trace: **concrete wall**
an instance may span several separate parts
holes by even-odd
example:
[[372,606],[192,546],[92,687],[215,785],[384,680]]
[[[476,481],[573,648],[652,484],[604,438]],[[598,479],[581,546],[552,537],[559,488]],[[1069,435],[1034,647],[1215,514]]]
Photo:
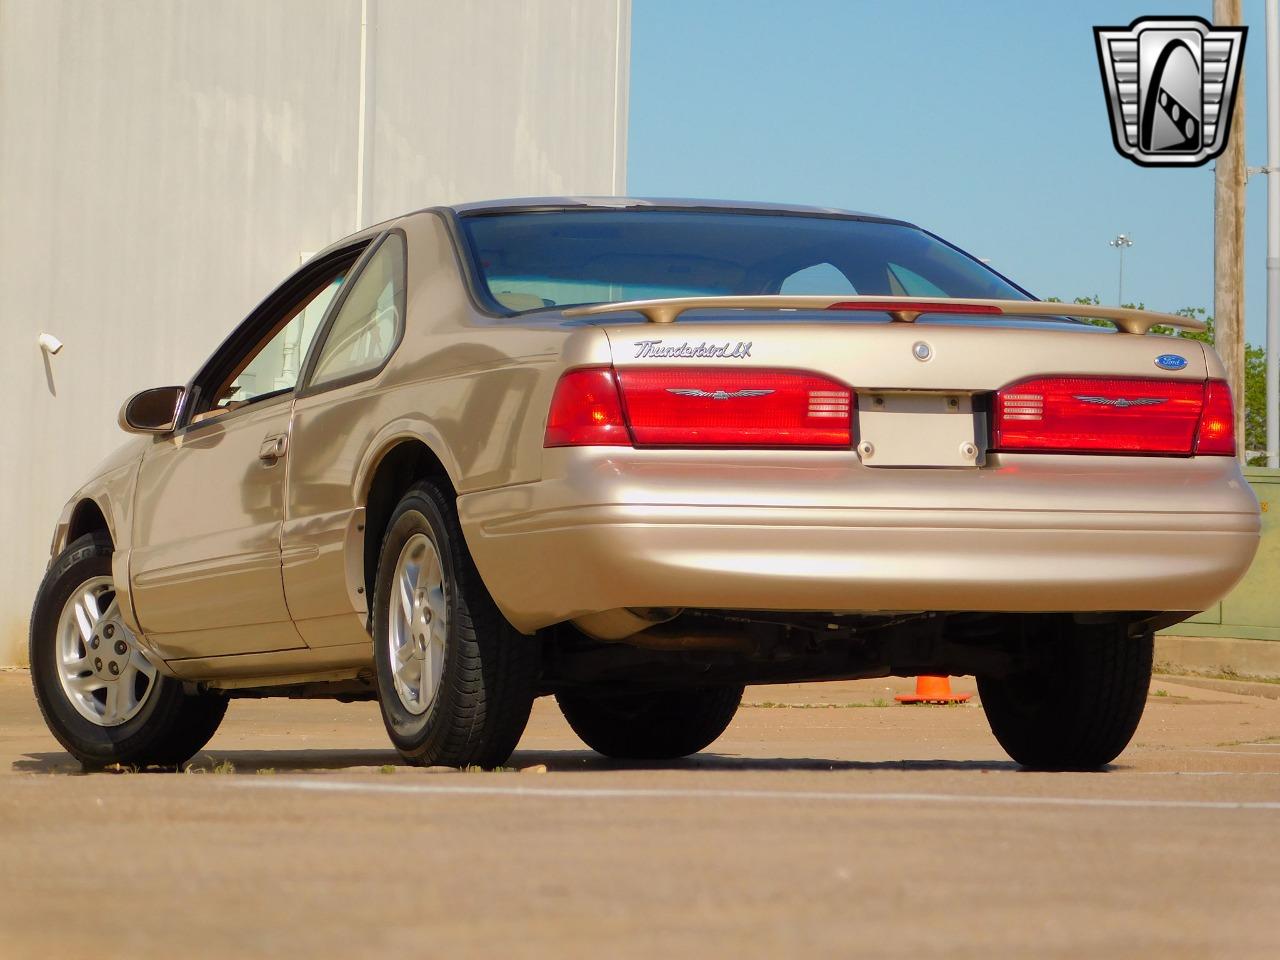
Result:
[[[183,381],[249,309],[309,253],[369,222],[433,203],[528,194],[624,193],[630,0],[218,0],[114,0],[0,0],[0,375],[5,400],[0,426],[0,664],[23,660],[27,617],[60,506],[121,437],[115,426],[116,409],[127,395],[143,387]],[[64,351],[47,359],[35,343],[44,330],[65,341]],[[368,24],[362,57],[362,9]]]

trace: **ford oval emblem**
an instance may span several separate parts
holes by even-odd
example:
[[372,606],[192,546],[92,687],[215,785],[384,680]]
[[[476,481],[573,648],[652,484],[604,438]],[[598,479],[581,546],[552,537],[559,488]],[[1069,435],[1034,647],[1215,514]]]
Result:
[[1182,356],[1174,354],[1165,354],[1158,356],[1155,360],[1155,364],[1159,367],[1166,370],[1180,370],[1186,367],[1188,361]]

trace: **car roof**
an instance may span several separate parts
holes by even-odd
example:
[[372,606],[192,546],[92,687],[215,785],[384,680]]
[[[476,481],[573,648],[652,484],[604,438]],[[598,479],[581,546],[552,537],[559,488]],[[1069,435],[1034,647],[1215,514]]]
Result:
[[449,211],[461,217],[500,214],[594,209],[601,210],[673,210],[730,212],[734,211],[759,214],[796,215],[853,219],[901,225],[919,229],[916,224],[904,220],[837,208],[746,201],[682,198],[642,198],[607,196],[586,196],[582,197],[533,197],[500,199],[452,204],[443,204],[407,212],[376,223],[330,244],[318,252],[312,259],[317,258],[361,239],[371,239],[389,227],[409,218],[440,211]]
[[686,198],[647,198],[604,196],[581,197],[538,197],[502,199],[445,205],[460,216],[576,209],[599,209],[622,210],[630,209],[727,211],[843,217],[916,226],[905,220],[838,208],[760,202]]

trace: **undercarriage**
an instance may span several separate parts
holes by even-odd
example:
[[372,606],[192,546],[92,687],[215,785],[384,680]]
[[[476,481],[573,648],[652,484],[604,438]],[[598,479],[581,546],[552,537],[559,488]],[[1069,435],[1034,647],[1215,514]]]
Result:
[[671,620],[620,641],[599,641],[566,624],[544,631],[542,694],[581,687],[647,689],[726,684],[759,684],[935,674],[1004,677],[1038,667],[1055,656],[1056,641],[1092,625],[1111,630],[1123,627],[1125,637],[1140,637],[1183,619],[1184,614],[1147,612],[1012,614],[936,612],[868,615],[782,614],[754,611],[686,611]]

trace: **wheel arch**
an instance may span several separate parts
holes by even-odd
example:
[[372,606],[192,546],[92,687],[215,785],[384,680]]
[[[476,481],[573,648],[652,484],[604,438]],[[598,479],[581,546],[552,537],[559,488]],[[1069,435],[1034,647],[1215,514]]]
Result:
[[106,534],[114,549],[118,543],[109,499],[105,507],[94,495],[78,494],[65,505],[55,529],[50,549],[50,563],[71,543],[88,533],[99,532]]
[[396,435],[384,441],[375,455],[369,458],[358,482],[358,501],[365,510],[362,566],[364,577],[365,596],[372,598],[376,583],[378,561],[387,524],[397,504],[410,487],[423,480],[432,480],[441,483],[449,492],[456,492],[456,484],[444,460],[429,443],[416,433]]
[[84,497],[74,504],[69,517],[63,547],[88,533],[101,532],[105,533],[114,545],[115,537],[106,513],[93,497]]

